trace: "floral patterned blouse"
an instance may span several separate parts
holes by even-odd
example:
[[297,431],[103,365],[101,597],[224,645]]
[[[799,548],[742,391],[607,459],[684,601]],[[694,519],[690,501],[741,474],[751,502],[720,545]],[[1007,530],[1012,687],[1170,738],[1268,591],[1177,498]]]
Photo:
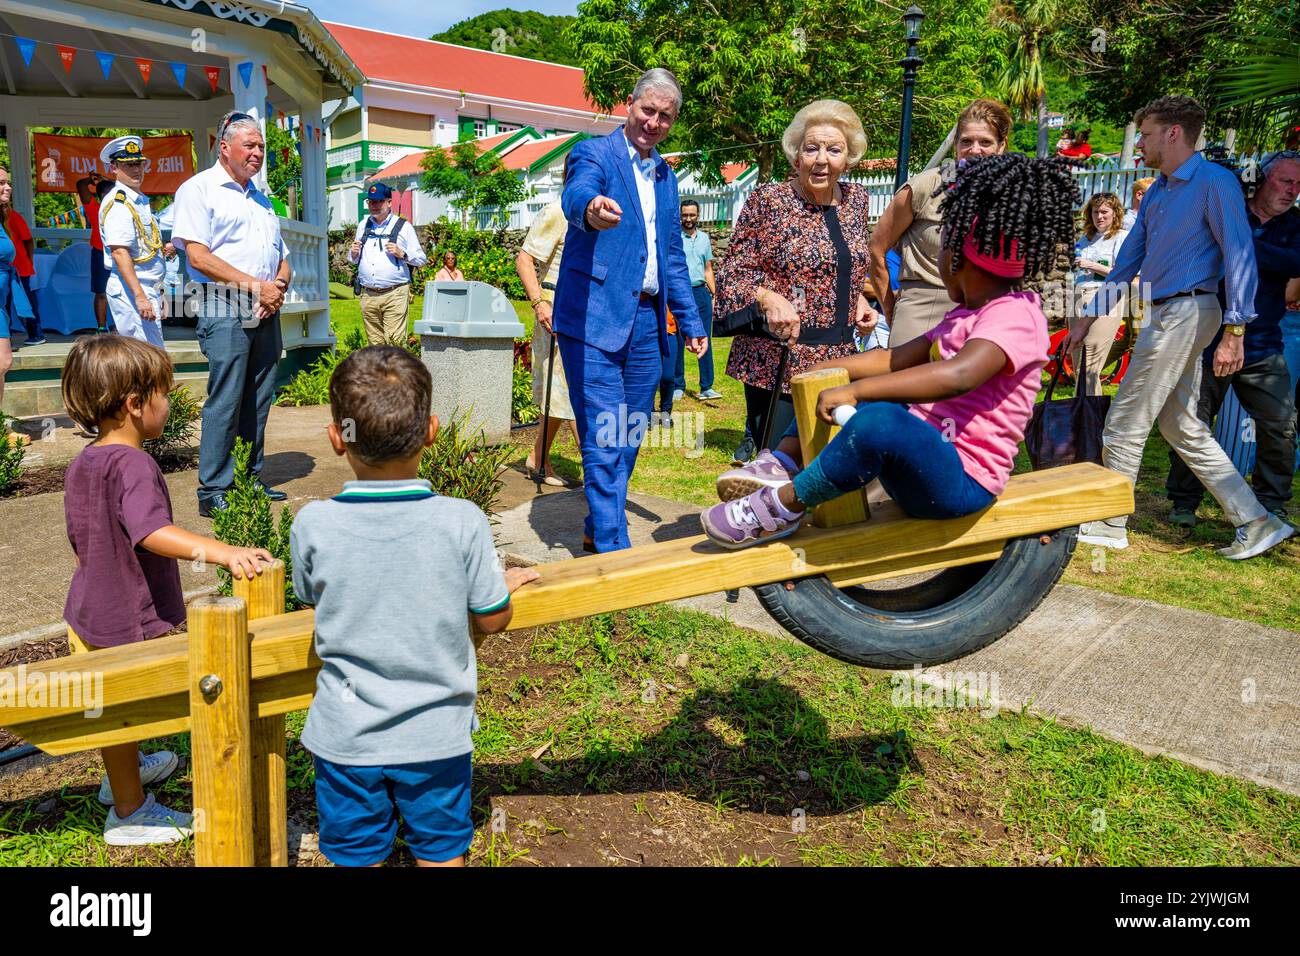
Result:
[[[868,193],[865,186],[841,181],[842,202],[834,210],[847,251],[836,242],[822,207],[801,197],[792,181],[759,185],[746,200],[724,256],[717,269],[715,315],[727,316],[754,305],[755,288],[761,287],[783,295],[794,306],[801,319],[799,340],[793,345],[782,390],[788,393],[790,378],[822,360],[855,354],[852,331],[859,294],[866,284],[868,267]],[[781,349],[776,340],[752,335],[736,335],[725,372],[746,384],[766,389],[773,387]],[[847,284],[840,274],[843,260],[850,264]],[[820,339],[829,344],[806,344],[804,339]]]

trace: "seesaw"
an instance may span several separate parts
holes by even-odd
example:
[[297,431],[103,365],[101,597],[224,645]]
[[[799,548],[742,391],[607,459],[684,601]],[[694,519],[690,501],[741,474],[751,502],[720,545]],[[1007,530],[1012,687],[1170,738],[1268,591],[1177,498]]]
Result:
[[[870,510],[862,493],[847,495],[818,507],[812,525],[790,538],[742,551],[724,551],[702,535],[542,565],[542,579],[517,593],[511,630],[745,587],[752,588],[766,611],[788,632],[823,653],[854,665],[890,669],[933,665],[964,656],[1004,636],[1039,605],[1059,579],[1074,550],[1078,523],[1132,513],[1133,489],[1124,477],[1094,464],[1086,463],[1014,476],[1001,497],[985,511],[961,519],[940,521],[909,518],[891,502]],[[839,430],[815,417],[817,397],[823,389],[848,383],[846,370],[831,369],[794,376],[791,388],[804,458],[809,461]],[[871,587],[872,582],[937,571],[921,582],[891,588]]]

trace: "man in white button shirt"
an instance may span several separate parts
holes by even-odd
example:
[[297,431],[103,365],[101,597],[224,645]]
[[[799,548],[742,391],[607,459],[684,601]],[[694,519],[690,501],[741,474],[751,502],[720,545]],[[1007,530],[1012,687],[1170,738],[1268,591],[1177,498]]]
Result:
[[153,214],[148,197],[142,194],[145,156],[141,137],[128,135],[111,140],[100,153],[101,163],[113,173],[117,182],[102,200],[100,213],[105,267],[111,271],[106,287],[107,300],[117,333],[142,340],[161,348],[164,344],[161,323],[166,314],[165,300],[161,293],[165,269],[160,228]]
[[[288,253],[272,203],[251,181],[265,161],[265,147],[259,122],[245,113],[228,112],[219,125],[219,162],[186,181],[177,192],[172,242],[185,251],[193,278],[205,284],[197,331],[200,346],[209,363],[208,396],[203,409],[198,494],[201,517],[226,507],[225,493],[233,483],[232,451],[237,437],[252,445],[251,470],[260,475],[263,462],[264,429],[275,392],[275,375],[282,348],[279,312],[291,279]],[[285,493],[263,488],[272,500],[284,500]]]
[[404,346],[407,338],[407,321],[410,302],[411,267],[421,267],[428,261],[412,225],[403,218],[391,215],[391,188],[381,183],[374,183],[366,190],[369,215],[360,222],[348,257],[358,268],[355,288],[359,295],[363,320],[370,343],[376,345],[386,343]]

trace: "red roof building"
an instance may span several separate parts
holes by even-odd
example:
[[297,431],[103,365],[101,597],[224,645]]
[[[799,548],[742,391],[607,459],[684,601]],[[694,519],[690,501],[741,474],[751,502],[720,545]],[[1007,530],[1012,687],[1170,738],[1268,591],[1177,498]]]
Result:
[[361,184],[396,160],[465,138],[484,139],[495,144],[530,126],[542,137],[570,134],[604,135],[621,126],[627,113],[621,105],[609,114],[602,113],[584,94],[582,69],[342,24],[326,22],[326,28],[367,77],[360,97],[326,105],[331,229],[354,223],[364,214]]

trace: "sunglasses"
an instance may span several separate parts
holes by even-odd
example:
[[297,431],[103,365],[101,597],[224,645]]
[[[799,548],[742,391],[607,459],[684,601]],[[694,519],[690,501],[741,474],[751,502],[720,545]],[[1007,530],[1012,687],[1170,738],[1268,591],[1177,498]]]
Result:
[[218,132],[218,141],[224,139],[224,133],[234,122],[252,120],[256,122],[256,118],[249,114],[241,112],[234,112],[224,119]]

